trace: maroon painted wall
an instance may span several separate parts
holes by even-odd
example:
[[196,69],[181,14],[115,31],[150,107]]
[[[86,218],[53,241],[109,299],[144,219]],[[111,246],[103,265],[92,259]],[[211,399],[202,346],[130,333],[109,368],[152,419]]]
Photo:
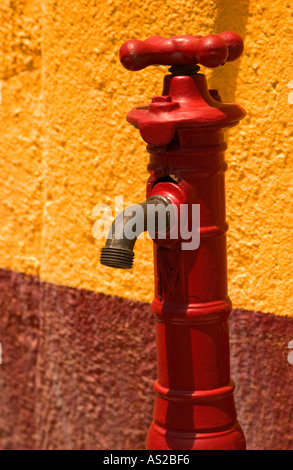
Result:
[[[0,449],[143,449],[147,430],[151,420],[153,401],[152,383],[156,376],[154,321],[149,304],[41,282],[38,278],[6,270],[0,270],[0,339],[2,346],[2,364],[0,368],[1,399],[0,408]],[[231,353],[231,375],[236,383],[235,399],[240,422],[245,432],[249,449],[293,449],[293,406],[291,389],[293,376],[293,367],[288,362],[288,343],[293,337],[293,318],[282,317],[264,313],[233,310],[230,323]]]

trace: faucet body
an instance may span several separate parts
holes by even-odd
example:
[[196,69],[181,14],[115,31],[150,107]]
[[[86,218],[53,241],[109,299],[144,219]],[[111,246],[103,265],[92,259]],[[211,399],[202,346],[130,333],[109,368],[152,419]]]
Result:
[[[208,90],[205,76],[189,69],[189,74],[175,67],[176,72],[165,77],[162,97],[154,97],[151,104],[133,109],[127,116],[127,120],[138,129],[148,145],[147,149],[150,155],[148,169],[150,173],[146,193],[147,199],[156,195],[167,198],[179,211],[183,204],[187,209],[186,224],[190,227],[192,223],[192,206],[200,205],[199,247],[183,249],[183,240],[180,232],[177,239],[160,239],[154,235],[154,262],[155,296],[151,306],[156,322],[157,365],[157,379],[154,384],[155,400],[152,422],[147,435],[146,445],[148,450],[240,450],[245,449],[245,439],[237,418],[233,394],[234,384],[230,377],[229,336],[229,316],[232,307],[227,288],[226,212],[225,207],[225,172],[227,168],[224,156],[226,145],[224,139],[225,130],[239,123],[246,113],[240,106],[222,103],[216,90]],[[148,54],[147,65],[151,62]]]

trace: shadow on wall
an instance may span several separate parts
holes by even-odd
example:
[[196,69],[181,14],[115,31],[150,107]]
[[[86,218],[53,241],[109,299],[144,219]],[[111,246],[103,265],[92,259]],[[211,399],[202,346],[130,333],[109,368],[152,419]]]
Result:
[[[225,31],[233,31],[238,33],[244,41],[244,50],[243,55],[245,55],[245,45],[246,29],[249,12],[249,0],[239,0],[236,2],[231,2],[227,0],[216,0],[217,8],[217,14],[214,22],[214,26],[213,30],[215,34]],[[238,75],[242,58],[241,58],[223,67],[219,67],[212,70],[209,81],[210,87],[218,89],[221,96],[225,91],[225,97],[223,94],[223,101],[234,102]]]

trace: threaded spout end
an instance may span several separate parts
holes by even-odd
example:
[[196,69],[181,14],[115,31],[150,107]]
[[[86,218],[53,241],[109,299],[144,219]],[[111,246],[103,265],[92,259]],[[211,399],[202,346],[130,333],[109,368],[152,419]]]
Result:
[[105,266],[121,269],[131,269],[133,264],[134,256],[134,252],[122,248],[114,247],[116,248],[110,247],[104,247],[101,251],[100,259],[100,263]]
[[[105,247],[101,250],[100,259],[101,264],[112,268],[131,269],[134,258],[134,246],[139,234],[147,230],[147,226],[148,208],[153,211],[154,217],[154,227],[148,227],[156,233],[160,230],[158,218],[160,213],[158,211],[156,220],[156,206],[160,204],[165,208],[165,230],[169,230],[170,222],[170,212],[166,210],[170,204],[170,200],[166,196],[154,195],[149,198],[143,203],[132,206],[126,209],[118,215],[113,223],[107,239]],[[135,226],[140,228],[138,232],[133,233],[133,224],[128,227],[128,223],[133,219],[135,220]]]

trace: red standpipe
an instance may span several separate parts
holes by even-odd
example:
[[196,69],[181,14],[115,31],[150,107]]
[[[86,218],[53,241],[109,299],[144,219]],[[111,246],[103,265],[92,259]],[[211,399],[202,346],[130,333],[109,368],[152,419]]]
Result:
[[239,105],[222,103],[216,90],[208,90],[205,75],[198,73],[198,64],[214,67],[238,58],[243,51],[243,42],[237,33],[225,32],[218,35],[205,36],[181,36],[170,38],[153,37],[145,41],[128,41],[120,49],[120,60],[128,70],[139,70],[151,64],[171,64],[170,75],[165,76],[162,96],[154,97],[151,104],[133,109],[127,116],[127,120],[140,130],[141,135],[148,144],[150,177],[147,186],[147,198],[156,195],[164,196],[180,209],[180,204],[188,204],[188,228],[192,223],[192,205],[200,204],[200,243],[197,249],[182,249],[182,238],[162,240],[154,237],[155,295],[152,306],[156,321],[157,355],[157,365],[158,377],[154,384],[155,398],[153,420],[147,436],[147,450],[245,450],[245,439],[237,418],[233,395],[234,384],[230,377],[229,336],[229,317],[231,306],[227,288],[227,270],[225,200],[224,174],[227,168],[224,157],[226,146],[224,139],[225,130],[235,125],[245,116],[245,112]]

